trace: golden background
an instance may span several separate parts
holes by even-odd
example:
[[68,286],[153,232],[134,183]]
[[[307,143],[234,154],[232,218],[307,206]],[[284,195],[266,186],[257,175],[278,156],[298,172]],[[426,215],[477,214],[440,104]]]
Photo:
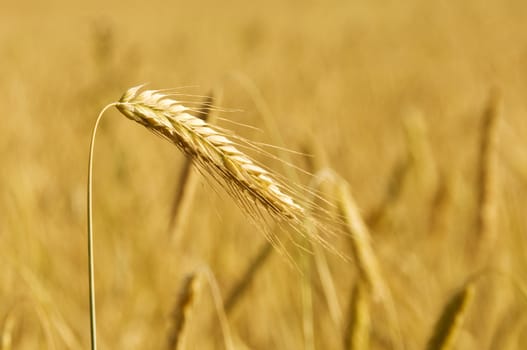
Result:
[[[398,325],[388,323],[383,305],[373,302],[369,335],[371,349],[392,348],[388,337],[394,326],[400,329],[405,349],[424,349],[447,300],[472,278],[475,292],[453,346],[458,349],[520,349],[527,341],[525,278],[527,269],[527,159],[525,155],[527,132],[527,4],[523,1],[252,1],[97,1],[77,3],[61,0],[4,2],[0,6],[0,266],[0,332],[2,349],[87,349],[89,342],[85,194],[89,137],[98,112],[132,86],[147,82],[150,89],[181,87],[190,94],[206,95],[211,89],[222,90],[221,107],[231,110],[220,117],[256,127],[259,131],[221,122],[247,139],[276,144],[263,115],[275,122],[288,150],[323,153],[326,164],[346,179],[365,219],[381,207],[383,216],[371,227],[372,245],[393,297]],[[184,235],[176,246],[167,230],[173,198],[184,159],[177,149],[112,110],[101,122],[95,157],[94,205],[97,308],[99,345],[103,349],[166,349],[174,306],[185,275],[208,268],[213,272],[222,295],[226,296],[266,240],[227,196],[214,193],[205,181],[199,182]],[[351,290],[357,282],[357,265],[326,253],[343,322],[333,323],[315,267],[308,284],[313,299],[307,316],[302,296],[307,278],[278,254],[271,254],[227,318],[236,349],[342,349]],[[481,206],[478,167],[483,118],[495,94],[500,105],[495,156],[494,235],[482,260],[475,263],[471,255],[480,242],[475,222]],[[187,349],[222,349],[223,341],[210,289],[205,282],[186,328]],[[314,344],[306,344],[305,321],[313,319]],[[305,157],[292,155],[293,164],[306,169]],[[281,164],[270,160],[267,164],[282,173]],[[348,245],[338,244],[348,255]]]

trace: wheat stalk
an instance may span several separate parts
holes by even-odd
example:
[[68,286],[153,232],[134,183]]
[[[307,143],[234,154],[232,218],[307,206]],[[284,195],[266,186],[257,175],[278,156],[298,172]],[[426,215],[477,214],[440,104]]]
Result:
[[411,162],[410,157],[400,159],[391,170],[388,182],[386,185],[383,196],[378,204],[366,214],[364,220],[368,227],[374,232],[380,224],[381,224],[395,204],[400,200],[406,185],[408,176],[412,165]]
[[273,247],[266,240],[259,249],[257,253],[253,258],[239,280],[233,286],[225,299],[224,305],[225,311],[228,315],[232,311],[237,304],[243,294],[248,288],[252,282],[254,278],[257,273],[268,259],[271,255]]
[[[244,210],[256,223],[264,223],[260,227],[268,240],[277,248],[283,248],[281,241],[268,229],[269,223],[266,212],[275,223],[283,223],[291,227],[305,239],[314,240],[337,253],[321,236],[307,234],[304,229],[305,221],[311,219],[306,214],[308,206],[298,194],[298,189],[281,182],[277,176],[257,163],[240,150],[241,146],[256,147],[224,130],[213,126],[193,115],[201,112],[173,98],[175,95],[158,90],[147,90],[141,91],[142,85],[127,90],[119,100],[104,107],[97,118],[92,134],[89,152],[87,200],[89,287],[90,309],[90,328],[91,350],[97,349],[96,338],[95,295],[93,247],[93,217],[92,213],[93,171],[93,160],[96,132],[102,116],[110,107],[115,106],[126,117],[144,126],[149,130],[174,144],[191,159],[201,173],[207,174],[234,199],[238,206]],[[322,226],[317,220],[313,219],[315,225]],[[240,141],[235,143],[232,139]]]
[[479,153],[478,176],[477,182],[478,188],[478,209],[476,227],[476,231],[479,240],[479,244],[483,249],[487,249],[494,244],[496,239],[497,199],[497,166],[496,151],[498,139],[498,127],[501,111],[501,97],[498,90],[493,90],[490,95],[488,103],[481,124],[481,136],[479,148]]
[[16,327],[17,321],[13,312],[14,308],[12,308],[7,314],[3,322],[2,330],[0,336],[0,350],[9,350],[13,348],[13,335]]
[[342,214],[346,228],[351,233],[351,243],[354,259],[357,266],[361,284],[363,282],[367,292],[372,295],[368,297],[373,301],[379,301],[383,303],[386,308],[388,319],[392,326],[391,332],[392,342],[392,347],[396,349],[403,349],[403,344],[397,314],[391,292],[381,272],[380,264],[374,251],[371,242],[371,236],[367,226],[350,191],[348,183],[344,179],[340,179],[337,183],[338,207]]
[[338,184],[338,206],[344,218],[345,224],[351,235],[351,245],[355,262],[359,272],[360,277],[364,282],[367,287],[369,292],[373,294],[373,299],[383,299],[387,297],[388,291],[380,270],[380,265],[373,250],[370,233],[363,219],[355,202],[350,193],[349,186],[344,180],[340,180]]
[[349,311],[349,320],[348,320],[344,336],[344,349],[354,350],[359,349],[369,349],[371,324],[370,305],[370,294],[361,281],[357,281],[359,282],[354,286],[350,302]]
[[167,350],[173,350],[184,348],[185,325],[189,322],[190,317],[200,290],[200,280],[198,274],[190,274],[185,279],[181,288],[176,305],[172,314],[173,323],[169,333]]

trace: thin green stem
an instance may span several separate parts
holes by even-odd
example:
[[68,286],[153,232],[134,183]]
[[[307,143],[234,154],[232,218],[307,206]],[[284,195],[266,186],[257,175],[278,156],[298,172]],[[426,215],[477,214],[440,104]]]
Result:
[[93,246],[93,218],[92,201],[93,157],[96,132],[100,121],[105,111],[111,107],[117,104],[117,102],[105,106],[97,118],[92,133],[89,154],[88,174],[87,193],[87,213],[88,247],[89,280],[90,318],[90,330],[91,350],[97,350],[96,333],[96,321],[95,300],[94,269]]

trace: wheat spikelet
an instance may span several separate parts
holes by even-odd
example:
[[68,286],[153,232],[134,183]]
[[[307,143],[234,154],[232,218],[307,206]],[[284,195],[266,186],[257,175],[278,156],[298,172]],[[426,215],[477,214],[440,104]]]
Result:
[[428,343],[427,348],[429,350],[446,350],[451,348],[459,332],[469,303],[472,299],[474,294],[474,287],[473,283],[468,283],[462,290],[453,295],[453,296],[445,306],[440,317],[435,326],[433,334]]
[[[196,173],[192,172],[192,160],[188,157],[182,166],[175,194],[170,217],[169,228],[169,233],[179,241],[182,239],[183,233],[185,227],[192,208],[194,193],[198,183],[198,178]],[[203,101],[197,113],[198,117],[207,122],[213,121],[214,115],[212,112],[212,107],[215,102],[215,95],[212,91]]]
[[165,138],[174,144],[185,154],[192,159],[199,170],[206,173],[226,190],[235,200],[238,205],[257,221],[265,221],[263,209],[279,222],[284,222],[296,228],[298,232],[302,232],[302,223],[304,219],[305,210],[292,190],[279,181],[277,177],[254,161],[239,149],[238,145],[230,139],[226,133],[219,129],[192,115],[193,109],[185,106],[167,94],[154,90],[147,90],[140,92],[141,85],[127,90],[115,106],[127,117],[137,122],[156,134]]

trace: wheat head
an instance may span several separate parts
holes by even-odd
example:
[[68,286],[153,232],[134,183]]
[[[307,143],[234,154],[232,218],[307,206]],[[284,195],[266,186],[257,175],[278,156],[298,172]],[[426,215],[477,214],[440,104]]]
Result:
[[216,180],[224,184],[232,196],[247,209],[251,209],[252,204],[246,200],[246,194],[277,217],[285,219],[299,219],[304,214],[304,210],[290,195],[285,192],[283,187],[270,172],[255,163],[252,159],[237,148],[235,144],[218,129],[191,114],[194,111],[168,95],[155,90],[147,90],[139,92],[141,85],[127,90],[117,104],[117,108],[128,118],[135,121],[178,146],[180,150],[196,162],[200,168],[204,170]]

